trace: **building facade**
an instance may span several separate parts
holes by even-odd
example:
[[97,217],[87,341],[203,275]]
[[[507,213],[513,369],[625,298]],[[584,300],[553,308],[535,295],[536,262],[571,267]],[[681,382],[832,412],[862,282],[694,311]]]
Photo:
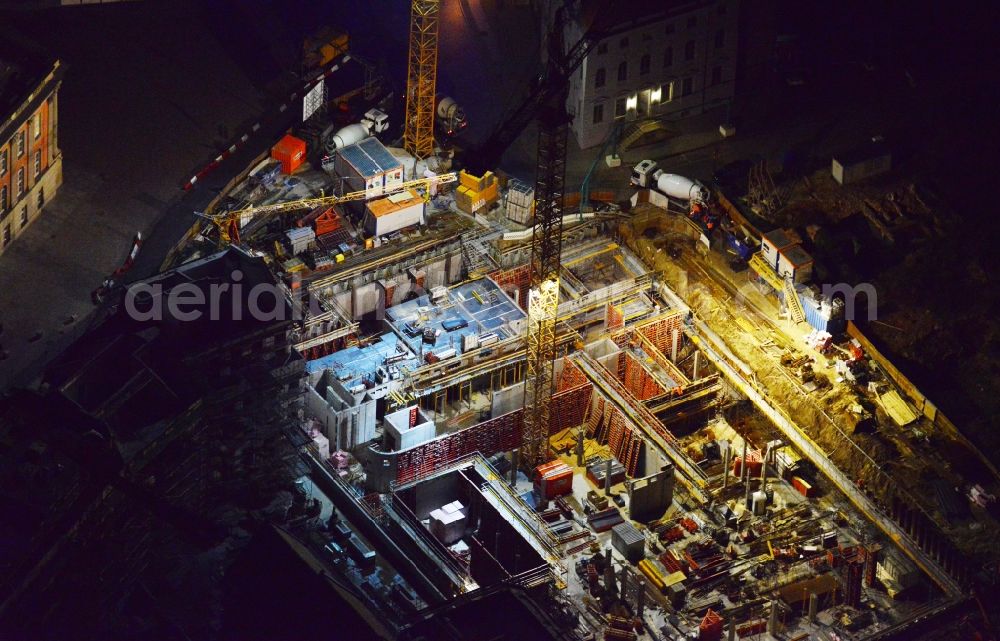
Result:
[[733,99],[736,74],[739,0],[719,0],[680,2],[639,0],[622,6],[622,12],[606,11],[599,16],[588,15],[588,2],[566,22],[564,38],[567,47],[573,46],[587,31],[600,33],[601,37],[571,79],[567,109],[573,116],[572,131],[580,148],[594,147],[605,141],[617,123],[627,126],[630,121],[655,120],[669,122],[700,114],[712,108],[728,105]]
[[50,63],[39,63],[36,54],[13,49],[8,42],[0,47],[0,157],[0,254],[7,250],[18,236],[40,215],[46,203],[53,198],[62,182],[62,156],[58,144],[58,95],[64,69],[58,60]]

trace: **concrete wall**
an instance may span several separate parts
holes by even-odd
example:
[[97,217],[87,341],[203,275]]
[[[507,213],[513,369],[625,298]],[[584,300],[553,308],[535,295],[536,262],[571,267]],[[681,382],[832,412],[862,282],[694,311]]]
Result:
[[524,383],[520,382],[508,387],[494,392],[492,400],[491,417],[497,417],[523,407],[524,395]]
[[638,520],[656,519],[661,518],[671,503],[674,485],[674,467],[668,464],[667,469],[649,475],[645,477],[628,481],[627,486],[629,497],[629,514],[631,518]]
[[362,444],[373,440],[375,436],[376,404],[374,400],[355,401],[352,395],[348,392],[336,381],[332,381],[324,391],[325,395],[319,393],[313,385],[309,385],[306,394],[306,407],[309,413],[320,421],[322,433],[329,439],[332,449],[351,450]]

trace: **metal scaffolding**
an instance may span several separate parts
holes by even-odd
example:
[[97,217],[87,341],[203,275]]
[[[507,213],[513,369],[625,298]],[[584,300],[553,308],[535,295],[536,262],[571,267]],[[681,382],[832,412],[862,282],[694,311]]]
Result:
[[404,138],[404,148],[417,159],[424,159],[434,154],[434,118],[438,48],[439,12],[439,0],[412,0],[411,16]]

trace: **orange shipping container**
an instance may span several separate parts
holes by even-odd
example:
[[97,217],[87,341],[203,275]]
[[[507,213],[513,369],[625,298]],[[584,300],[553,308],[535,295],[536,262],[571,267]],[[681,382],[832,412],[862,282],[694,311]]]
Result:
[[305,161],[306,155],[306,143],[302,140],[290,135],[285,135],[272,149],[271,157],[281,162],[282,172],[290,175]]

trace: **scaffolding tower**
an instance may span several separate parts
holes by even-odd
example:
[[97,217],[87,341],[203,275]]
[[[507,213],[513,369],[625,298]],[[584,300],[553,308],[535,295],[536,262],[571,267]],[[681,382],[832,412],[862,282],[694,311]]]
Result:
[[411,12],[404,138],[404,149],[418,159],[424,159],[434,154],[434,139],[433,135],[438,47],[439,13],[439,0],[412,0]]
[[566,101],[558,99],[540,113],[535,196],[536,224],[532,232],[530,288],[528,296],[527,367],[524,404],[525,409],[524,436],[521,457],[522,464],[530,469],[548,459],[548,437],[553,380],[553,368],[556,349],[555,330],[559,297],[559,281],[567,135],[569,119],[563,107]]

